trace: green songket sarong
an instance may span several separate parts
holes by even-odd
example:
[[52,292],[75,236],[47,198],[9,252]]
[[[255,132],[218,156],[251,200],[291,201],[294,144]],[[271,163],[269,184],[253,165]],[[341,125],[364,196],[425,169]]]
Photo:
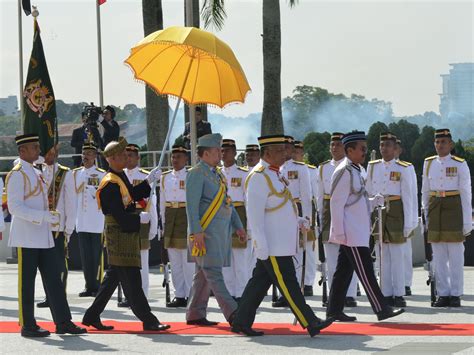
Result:
[[105,215],[105,228],[104,232],[106,243],[109,264],[114,266],[137,267],[141,267],[140,246],[140,233],[138,232],[134,233],[122,232],[120,225],[117,223],[112,215]]
[[441,197],[430,196],[428,207],[428,242],[432,243],[443,242],[464,242],[465,238],[462,233],[463,229],[463,219],[461,199],[459,195],[455,196]]

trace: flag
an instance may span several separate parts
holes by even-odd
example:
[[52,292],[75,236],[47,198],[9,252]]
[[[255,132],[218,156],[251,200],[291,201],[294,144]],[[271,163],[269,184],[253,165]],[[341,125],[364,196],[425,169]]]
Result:
[[39,25],[35,18],[34,25],[34,29],[33,46],[29,64],[26,82],[23,93],[23,130],[24,134],[38,134],[40,139],[41,154],[44,156],[54,145],[57,140],[57,130],[55,98],[47,67],[46,60],[44,54]]
[[27,16],[31,14],[31,4],[30,0],[22,0],[22,6],[24,11]]
[[98,4],[99,6],[105,3],[107,1],[105,0],[97,0],[98,2]]

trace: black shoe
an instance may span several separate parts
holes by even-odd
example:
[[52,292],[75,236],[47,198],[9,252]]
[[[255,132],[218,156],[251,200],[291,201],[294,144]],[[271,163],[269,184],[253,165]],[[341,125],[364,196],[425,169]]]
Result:
[[405,299],[401,296],[396,296],[393,298],[394,302],[394,306],[398,308],[402,307],[406,307],[406,303]]
[[346,297],[345,300],[345,307],[357,307],[357,301],[352,297]]
[[48,308],[49,306],[49,302],[47,298],[44,299],[44,300],[36,304],[37,308]]
[[379,321],[394,317],[403,313],[404,313],[405,310],[403,309],[394,309],[391,307],[389,307],[384,310],[376,314]]
[[446,307],[450,306],[450,297],[448,296],[440,296],[432,305],[432,307]]
[[459,296],[451,296],[450,299],[449,306],[452,307],[461,307],[461,300]]
[[405,286],[405,296],[412,296],[412,294],[411,287],[409,286]]
[[261,331],[256,331],[254,330],[250,327],[241,326],[237,324],[233,324],[235,325],[232,325],[231,330],[233,332],[239,334],[243,333],[244,335],[252,337],[257,336],[263,336],[265,332]]
[[304,288],[304,296],[313,296],[313,287],[311,286],[305,285]]
[[122,299],[124,300],[117,303],[117,307],[124,308],[130,308],[130,304],[128,300],[126,299]]
[[288,307],[288,303],[286,301],[283,297],[280,297],[277,301],[273,302],[272,303],[272,307],[275,308],[281,308]]
[[394,301],[394,297],[392,296],[388,296],[384,297],[388,306],[392,307],[395,306]]
[[191,325],[208,326],[215,326],[219,324],[218,322],[210,321],[205,318],[201,318],[199,319],[193,320],[189,320],[185,323],[187,323],[187,325]]
[[96,329],[96,330],[107,331],[113,330],[115,328],[112,326],[107,326],[102,323],[101,320],[95,321],[87,321],[83,320],[82,323],[82,324],[86,326],[90,326]]
[[170,325],[158,323],[150,324],[143,324],[143,330],[146,331],[162,331],[166,330],[170,328]]
[[335,320],[333,321],[346,322],[353,322],[357,320],[357,318],[353,316],[349,316],[346,314],[342,312],[341,313],[333,315],[328,313],[327,318],[332,318]]
[[67,334],[65,333],[72,334],[76,334],[74,335],[87,333],[87,329],[79,327],[74,324],[74,323],[70,321],[67,321],[56,325],[56,334]]
[[23,326],[21,329],[21,336],[26,337],[46,337],[50,335],[49,331],[38,326],[39,325],[36,325],[32,326]]
[[86,289],[83,290],[83,291],[79,293],[79,297],[95,297],[96,293],[96,292]]
[[187,300],[184,298],[175,297],[172,301],[166,304],[166,307],[169,308],[173,308],[186,307],[187,305]]
[[306,329],[311,337],[313,337],[319,334],[321,330],[326,328],[331,325],[334,321],[336,319],[332,318],[328,318],[325,320],[319,319],[318,318],[316,322],[309,325],[308,325],[307,329]]

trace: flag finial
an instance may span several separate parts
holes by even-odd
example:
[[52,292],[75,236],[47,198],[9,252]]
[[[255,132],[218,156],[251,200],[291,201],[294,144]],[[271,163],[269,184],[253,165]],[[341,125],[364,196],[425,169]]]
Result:
[[32,11],[32,15],[35,19],[39,16],[39,12],[37,8],[37,6],[33,5],[32,6],[33,10]]

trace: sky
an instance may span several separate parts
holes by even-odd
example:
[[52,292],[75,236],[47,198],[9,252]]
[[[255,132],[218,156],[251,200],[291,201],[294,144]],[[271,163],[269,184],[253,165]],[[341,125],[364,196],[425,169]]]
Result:
[[[440,74],[449,72],[449,63],[473,62],[474,1],[346,1],[300,0],[297,6],[291,8],[281,0],[282,60],[282,97],[290,96],[297,85],[322,86],[331,92],[349,95],[353,93],[392,102],[395,115],[402,116],[432,111],[439,112]],[[33,0],[40,10],[39,22],[48,66],[56,97],[68,103],[99,101],[95,0]],[[130,69],[123,64],[131,47],[143,38],[141,0],[108,0],[101,8],[105,103],[123,107],[126,103],[134,103],[141,107],[145,105],[144,86],[134,81]],[[246,74],[252,90],[245,103],[212,110],[229,116],[242,117],[262,110],[263,95],[262,18],[261,0],[248,1],[232,0],[227,2],[227,18],[224,29],[215,33],[232,47]],[[19,94],[18,26],[17,0],[0,0],[1,51],[0,56],[0,97]],[[183,0],[163,0],[164,27],[184,24]],[[33,19],[23,14],[23,61],[25,78],[32,43]]]

